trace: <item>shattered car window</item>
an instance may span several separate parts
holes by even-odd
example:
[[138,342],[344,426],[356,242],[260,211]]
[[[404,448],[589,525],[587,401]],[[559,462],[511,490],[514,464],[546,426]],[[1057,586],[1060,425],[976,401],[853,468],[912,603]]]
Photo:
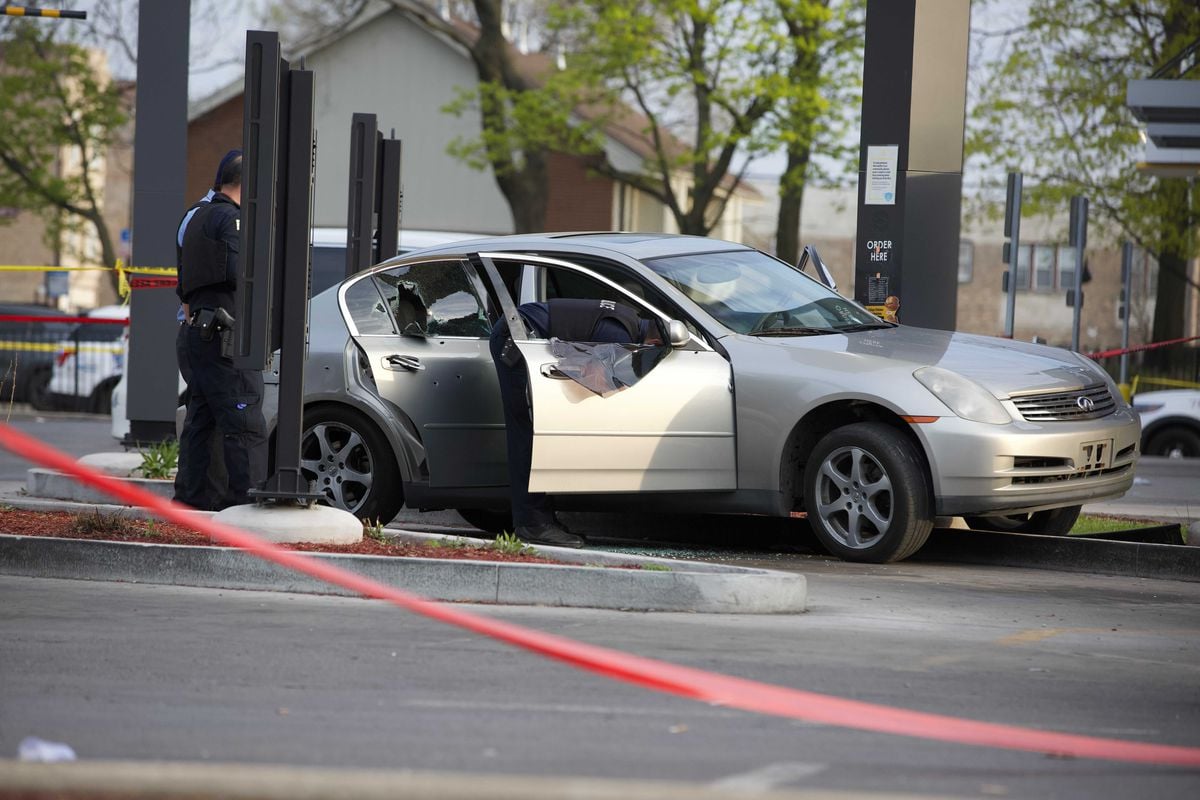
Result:
[[446,262],[426,262],[391,269],[377,274],[375,281],[395,321],[399,332],[412,335],[439,336],[487,337],[490,333],[490,326],[485,309],[460,261]]

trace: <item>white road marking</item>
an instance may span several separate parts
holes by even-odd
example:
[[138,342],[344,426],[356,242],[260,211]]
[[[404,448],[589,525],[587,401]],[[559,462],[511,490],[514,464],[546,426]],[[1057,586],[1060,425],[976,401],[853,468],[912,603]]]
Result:
[[828,764],[797,762],[782,762],[769,765],[744,773],[723,777],[709,784],[712,789],[736,791],[751,793],[766,792],[787,784],[813,776],[827,769]]

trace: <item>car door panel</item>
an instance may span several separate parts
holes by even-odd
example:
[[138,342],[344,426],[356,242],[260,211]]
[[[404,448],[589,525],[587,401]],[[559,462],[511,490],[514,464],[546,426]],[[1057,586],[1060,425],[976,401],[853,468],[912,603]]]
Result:
[[[366,354],[379,396],[408,416],[417,429],[424,447],[425,467],[430,488],[502,486],[508,483],[503,415],[497,381],[486,334],[490,327],[472,277],[459,261],[418,264],[375,273],[386,278],[401,268],[409,271],[393,277],[391,286],[402,282],[412,287],[407,300],[422,307],[416,310],[420,335],[401,335],[394,332],[414,323],[414,309],[400,310],[398,300],[387,295],[389,285],[375,285],[374,295],[367,286],[352,285],[343,290],[343,305],[355,322],[355,340]],[[441,327],[460,335],[436,335],[439,309],[443,309]],[[363,334],[359,328],[376,332]]]
[[[737,488],[732,384],[730,365],[721,355],[696,342],[694,348],[673,350],[633,386],[602,397],[555,373],[548,341],[518,335],[514,339],[528,366],[534,433],[530,491],[554,493],[719,491]],[[652,306],[590,270],[565,261],[526,256],[523,263],[575,270],[619,293],[626,303],[647,316],[665,317]]]
[[728,363],[715,352],[673,351],[634,386],[602,397],[572,381],[553,376],[553,371],[541,369],[556,362],[546,341],[533,340],[517,344],[528,364],[538,365],[530,373],[535,438],[529,490],[554,493],[730,490],[736,488],[733,423]]

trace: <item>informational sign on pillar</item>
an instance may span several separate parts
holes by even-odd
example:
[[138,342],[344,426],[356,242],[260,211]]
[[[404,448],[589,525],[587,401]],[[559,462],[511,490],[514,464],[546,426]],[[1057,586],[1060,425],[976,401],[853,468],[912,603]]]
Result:
[[858,217],[855,262],[855,299],[883,318],[921,326],[951,330],[955,328],[966,88],[970,0],[867,0],[862,126],[860,144]]

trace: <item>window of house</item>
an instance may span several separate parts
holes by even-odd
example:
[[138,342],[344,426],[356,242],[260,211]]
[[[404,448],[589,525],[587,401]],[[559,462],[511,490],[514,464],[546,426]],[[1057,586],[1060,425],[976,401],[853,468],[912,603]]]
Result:
[[1034,245],[1033,250],[1034,269],[1033,286],[1034,291],[1050,291],[1054,289],[1055,283],[1055,264],[1056,248],[1051,245]]
[[973,279],[973,270],[974,248],[973,243],[968,240],[960,240],[958,262],[958,275],[957,279],[959,284],[968,283]]
[[1058,276],[1058,285],[1061,290],[1073,289],[1075,284],[1076,249],[1068,245],[1058,245],[1057,250]]
[[1032,254],[1032,245],[1022,245],[1018,251],[1016,274],[1016,289],[1028,289],[1030,285],[1030,265]]

